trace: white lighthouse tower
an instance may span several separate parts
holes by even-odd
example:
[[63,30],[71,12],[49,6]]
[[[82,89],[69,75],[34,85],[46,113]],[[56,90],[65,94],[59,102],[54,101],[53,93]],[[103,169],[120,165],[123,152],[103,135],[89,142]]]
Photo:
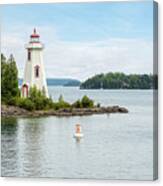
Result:
[[43,57],[42,52],[44,47],[42,43],[39,41],[39,37],[41,37],[36,33],[36,29],[34,29],[33,33],[30,37],[30,41],[29,42],[26,46],[27,52],[27,58],[25,67],[24,76],[21,93],[22,97],[28,97],[30,87],[36,86],[36,87],[44,93],[46,97],[50,97],[48,95],[48,91],[47,86],[45,73],[43,61]]

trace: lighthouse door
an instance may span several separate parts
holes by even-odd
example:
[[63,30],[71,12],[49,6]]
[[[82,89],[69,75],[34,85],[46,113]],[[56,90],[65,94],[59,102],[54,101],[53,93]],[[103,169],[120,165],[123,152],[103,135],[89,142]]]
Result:
[[28,85],[24,84],[22,88],[22,93],[23,97],[28,97]]

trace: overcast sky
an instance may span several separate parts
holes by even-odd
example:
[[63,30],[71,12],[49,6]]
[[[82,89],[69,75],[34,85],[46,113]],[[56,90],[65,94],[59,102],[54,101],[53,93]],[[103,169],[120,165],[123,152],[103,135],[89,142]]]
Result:
[[29,41],[29,37],[32,32],[35,27],[40,35],[41,42],[45,44],[44,55],[44,63],[47,77],[68,78],[75,78],[80,80],[84,80],[93,75],[100,73],[104,73],[112,71],[130,73],[152,73],[153,61],[153,56],[152,52],[153,44],[153,19],[153,5],[152,1],[146,1],[142,2],[122,2],[88,3],[41,4],[11,5],[3,5],[2,14],[2,52],[8,56],[11,52],[15,57],[19,71],[19,77],[23,77],[24,68],[26,59],[26,52],[24,46]]

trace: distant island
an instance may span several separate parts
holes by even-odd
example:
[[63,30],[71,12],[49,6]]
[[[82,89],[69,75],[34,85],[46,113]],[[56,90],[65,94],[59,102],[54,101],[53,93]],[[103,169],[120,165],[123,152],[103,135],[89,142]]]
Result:
[[[80,81],[76,79],[66,78],[47,78],[47,85],[50,86],[74,86],[72,87],[77,86],[79,87],[81,83]],[[22,85],[23,79],[19,78],[19,85]]]
[[150,89],[157,88],[157,77],[152,75],[153,74],[133,74],[127,75],[123,73],[117,72],[114,73],[110,72],[106,74],[99,74],[87,79],[87,80],[82,83],[81,82],[80,89]]

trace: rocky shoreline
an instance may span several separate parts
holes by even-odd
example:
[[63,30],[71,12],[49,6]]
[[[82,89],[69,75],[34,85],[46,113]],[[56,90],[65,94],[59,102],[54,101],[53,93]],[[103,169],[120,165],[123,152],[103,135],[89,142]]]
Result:
[[128,113],[128,109],[124,108],[126,107],[114,106],[104,107],[86,108],[77,108],[69,109],[71,108],[64,109],[60,109],[56,111],[54,110],[50,110],[32,111],[28,111],[19,107],[3,105],[1,107],[1,116],[4,117],[16,117],[20,116],[21,117],[32,117],[49,116],[56,116],[60,117],[67,116],[81,116],[97,114],[102,114],[119,113]]

